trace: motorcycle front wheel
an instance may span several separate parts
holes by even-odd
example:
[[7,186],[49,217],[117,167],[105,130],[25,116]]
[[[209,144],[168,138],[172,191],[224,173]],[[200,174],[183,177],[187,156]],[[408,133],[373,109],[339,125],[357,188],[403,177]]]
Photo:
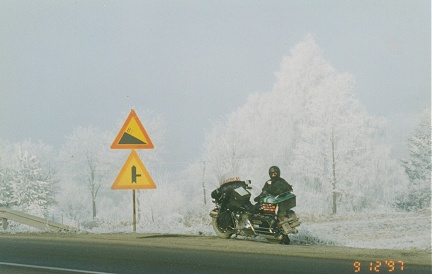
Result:
[[218,237],[225,239],[227,239],[231,237],[233,233],[229,231],[226,229],[224,229],[219,226],[217,218],[212,218],[212,225],[214,230]]

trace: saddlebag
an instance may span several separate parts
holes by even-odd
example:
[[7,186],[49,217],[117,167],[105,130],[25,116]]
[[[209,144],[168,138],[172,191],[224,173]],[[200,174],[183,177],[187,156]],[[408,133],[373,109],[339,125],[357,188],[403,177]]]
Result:
[[296,195],[292,193],[286,193],[275,197],[270,195],[262,198],[260,200],[261,205],[260,206],[260,211],[264,214],[271,214],[275,215],[277,211],[278,212],[282,214],[287,210],[295,207],[296,205]]
[[288,208],[292,208],[296,207],[296,197],[293,193],[289,193],[287,196],[286,194],[287,200],[284,201],[286,207]]

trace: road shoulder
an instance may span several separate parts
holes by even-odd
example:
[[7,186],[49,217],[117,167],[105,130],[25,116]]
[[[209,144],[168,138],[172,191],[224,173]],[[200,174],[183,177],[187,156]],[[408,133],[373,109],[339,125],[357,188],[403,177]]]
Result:
[[209,250],[238,253],[271,254],[276,255],[302,257],[349,260],[353,262],[358,261],[366,262],[385,261],[402,261],[408,265],[416,265],[431,266],[431,250],[404,250],[382,249],[366,249],[334,246],[312,245],[290,245],[288,246],[251,240],[229,239],[221,239],[215,236],[201,236],[169,234],[151,234],[129,233],[107,234],[77,233],[79,234],[67,233],[12,233],[1,232],[0,239],[17,239],[83,242],[106,243],[128,245],[163,247],[202,250]]

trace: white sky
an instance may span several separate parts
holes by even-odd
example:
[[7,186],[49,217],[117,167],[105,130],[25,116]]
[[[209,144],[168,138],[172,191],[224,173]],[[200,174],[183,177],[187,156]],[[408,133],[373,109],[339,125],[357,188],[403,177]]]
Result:
[[163,116],[168,126],[168,147],[171,151],[171,161],[190,161],[199,154],[206,129],[210,129],[212,121],[244,104],[249,93],[270,91],[275,81],[274,72],[278,71],[283,55],[289,55],[289,50],[309,34],[313,34],[325,57],[337,71],[351,73],[356,79],[355,93],[372,115],[385,117],[402,127],[408,125],[405,116],[411,117],[431,105],[431,4],[429,0],[404,1],[389,0],[323,1],[286,0],[276,1],[29,1],[2,0],[0,6],[0,138],[20,142],[26,139],[43,142],[59,148],[75,127],[93,125],[105,130],[119,131],[115,128],[119,119],[124,121],[131,108],[152,111]]

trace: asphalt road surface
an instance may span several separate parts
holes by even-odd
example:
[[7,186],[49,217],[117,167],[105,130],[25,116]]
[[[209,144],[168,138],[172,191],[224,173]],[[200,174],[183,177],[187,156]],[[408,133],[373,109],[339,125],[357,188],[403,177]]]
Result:
[[[265,243],[236,240],[225,240],[214,237],[176,237],[164,235],[155,236],[125,235],[105,235],[104,237],[95,235],[74,236],[66,235],[40,235],[32,236],[8,235],[0,234],[0,273],[180,273],[335,273],[377,273],[376,269],[383,273],[431,273],[430,265],[415,265],[408,262],[410,256],[401,259],[402,254],[390,255],[400,257],[394,259],[396,265],[392,268],[385,264],[384,258],[372,255],[373,259],[372,269],[369,264],[372,259],[359,252],[356,258],[350,259],[336,254],[335,258],[319,258],[309,255],[315,253],[316,247],[312,246],[305,247],[285,246]],[[416,256],[427,256],[430,252],[424,253],[412,253]],[[406,263],[403,267],[396,262],[402,259]],[[376,261],[381,260],[383,265],[377,268]],[[354,261],[361,262],[360,266],[354,267]],[[303,254],[298,254],[297,250],[303,250]]]

